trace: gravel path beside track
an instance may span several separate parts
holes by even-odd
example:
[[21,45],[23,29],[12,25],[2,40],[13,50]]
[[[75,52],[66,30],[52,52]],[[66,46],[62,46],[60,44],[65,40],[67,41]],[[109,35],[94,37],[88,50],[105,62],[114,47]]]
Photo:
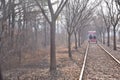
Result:
[[88,53],[87,61],[85,69],[85,74],[84,72],[83,80],[120,80],[120,65],[119,65],[106,53],[101,48],[96,45],[98,44],[90,44],[89,50]]

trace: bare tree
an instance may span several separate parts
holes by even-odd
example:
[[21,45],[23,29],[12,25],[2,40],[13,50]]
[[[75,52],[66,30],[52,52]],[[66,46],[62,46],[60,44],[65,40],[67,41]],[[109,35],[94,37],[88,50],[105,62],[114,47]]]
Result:
[[[80,33],[80,30],[78,30],[82,27],[86,27],[84,26],[87,25],[89,23],[89,19],[92,18],[90,16],[92,15],[92,11],[100,4],[100,1],[96,2],[97,1],[93,2],[95,5],[88,4],[90,3],[89,0],[83,0],[79,1],[81,0],[77,0],[75,1],[69,1],[67,5],[66,4],[66,9],[65,13],[66,11],[65,15],[66,23],[67,26],[66,27],[68,35],[68,49],[69,57],[71,58],[72,57],[71,50],[71,37],[74,32],[75,40],[75,48],[77,48],[77,32],[79,31]],[[88,19],[88,23],[84,22],[84,21]],[[82,26],[80,26],[79,25],[82,23]],[[79,37],[78,40],[80,40]],[[77,27],[78,25],[79,27]]]
[[[93,16],[93,13],[95,8],[91,8],[93,9],[86,9],[83,13],[81,17],[80,21],[78,25],[74,31],[75,32],[77,32],[78,36],[78,44],[79,48],[81,44],[81,38],[80,40],[82,31],[83,30],[87,27],[89,27],[87,26],[91,24],[89,23],[93,20],[91,20]],[[77,44],[76,41],[75,44]]]
[[42,13],[47,21],[50,25],[50,29],[51,27],[50,32],[50,71],[56,70],[56,51],[55,53],[56,49],[55,44],[55,39],[56,25],[56,20],[60,13],[64,7],[68,0],[62,0],[59,5],[56,11],[54,11],[51,1],[52,0],[47,0],[48,6],[50,13],[51,16],[49,20],[49,16],[46,15],[45,11],[42,7],[40,3],[39,4],[38,0],[35,0],[35,1],[39,7]]
[[96,26],[97,35],[99,35],[98,38],[98,40],[102,42],[104,45],[105,43],[105,35],[106,27],[104,27],[105,25],[103,19],[99,13],[95,16],[94,16],[93,20],[94,22],[95,28]]
[[120,19],[120,16],[118,15],[120,15],[117,9],[117,5],[116,5],[114,0],[111,0],[110,3],[107,1],[105,1],[106,4],[109,11],[110,19],[111,24],[113,27],[113,34],[114,34],[113,38],[114,36],[113,41],[113,49],[116,50],[117,50],[116,43],[116,28]]
[[67,33],[68,33],[68,53],[69,53],[69,57],[72,58],[72,53],[71,53],[71,36],[72,36],[73,32],[75,33],[75,39],[77,36],[76,36],[76,32],[74,32],[75,28],[78,24],[80,21],[83,12],[86,9],[86,7],[89,1],[89,0],[85,0],[85,1],[82,0],[81,2],[80,0],[76,0],[76,1],[70,1],[67,3],[67,5],[66,5],[66,13],[65,13],[66,24],[67,26],[66,25]]
[[[34,43],[38,42],[33,40],[35,40],[33,33],[37,33],[37,31],[33,31],[33,27],[36,28],[39,26],[35,24],[35,23],[39,22],[35,19],[39,17],[38,12],[40,13],[40,11],[34,11],[30,9],[32,8],[33,10],[36,5],[32,2],[31,1],[33,0],[17,0],[19,1],[13,0],[0,0],[0,58],[1,56],[0,60],[1,64],[0,66],[5,69],[7,68],[4,68],[6,67],[10,69],[10,67],[12,64],[11,59],[15,59],[15,57],[19,57],[19,63],[16,63],[19,65],[21,62],[22,57],[22,53],[29,50],[33,51],[33,48],[35,48],[35,44]],[[35,35],[36,39],[38,36],[36,36],[38,34],[35,34]],[[4,59],[6,62],[7,63],[3,63]],[[33,25],[30,25],[31,24]],[[33,41],[35,42],[32,42]],[[5,67],[4,66],[5,65]]]
[[[97,13],[99,14],[97,15],[99,20],[98,21],[97,26],[99,23],[99,27],[102,29],[100,29],[102,37],[102,41],[104,45],[106,41],[105,36],[106,31],[107,27],[106,27],[104,22],[103,15],[101,13]],[[96,22],[97,22],[97,21],[96,20]],[[100,26],[100,24],[101,24],[101,25]]]
[[110,15],[109,14],[105,14],[103,10],[103,7],[101,5],[101,11],[102,17],[104,21],[107,31],[107,46],[110,46],[110,25],[111,27],[110,19]]
[[[115,0],[117,9],[120,12],[120,0]],[[120,13],[119,13],[120,14]]]

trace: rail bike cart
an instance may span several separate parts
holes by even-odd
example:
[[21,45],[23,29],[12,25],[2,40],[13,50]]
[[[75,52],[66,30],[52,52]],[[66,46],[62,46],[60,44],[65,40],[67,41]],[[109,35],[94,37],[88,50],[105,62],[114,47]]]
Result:
[[88,31],[88,42],[91,43],[97,43],[96,31]]

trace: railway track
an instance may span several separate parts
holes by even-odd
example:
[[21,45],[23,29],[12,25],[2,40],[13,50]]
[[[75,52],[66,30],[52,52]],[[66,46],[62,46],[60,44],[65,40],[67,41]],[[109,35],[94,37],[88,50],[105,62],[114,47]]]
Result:
[[97,45],[106,52],[110,57],[120,65],[120,61],[116,58],[109,52],[99,44]]
[[86,50],[83,64],[80,75],[79,80],[119,80],[120,78],[120,72],[119,74],[120,70],[120,61],[117,59],[106,50],[99,44],[88,44]]

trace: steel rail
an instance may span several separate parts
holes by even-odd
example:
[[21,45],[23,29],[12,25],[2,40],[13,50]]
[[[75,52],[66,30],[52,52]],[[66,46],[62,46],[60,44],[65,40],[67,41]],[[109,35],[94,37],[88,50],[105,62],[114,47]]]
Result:
[[[84,59],[82,67],[80,74],[79,80],[82,80],[83,79],[83,75],[85,68],[87,58],[89,46],[91,44],[88,44],[86,49]],[[116,58],[109,52],[103,47],[99,44],[97,44],[100,48],[104,50],[111,58],[112,56],[112,59],[118,63],[120,66],[120,61]]]
[[99,47],[104,50],[107,54],[113,58],[113,60],[115,60],[120,66],[120,61],[116,58],[109,52],[103,47],[99,44],[98,45]]
[[82,80],[85,67],[87,58],[89,46],[89,45],[88,43],[85,53],[84,62],[83,63],[80,75],[79,80]]

